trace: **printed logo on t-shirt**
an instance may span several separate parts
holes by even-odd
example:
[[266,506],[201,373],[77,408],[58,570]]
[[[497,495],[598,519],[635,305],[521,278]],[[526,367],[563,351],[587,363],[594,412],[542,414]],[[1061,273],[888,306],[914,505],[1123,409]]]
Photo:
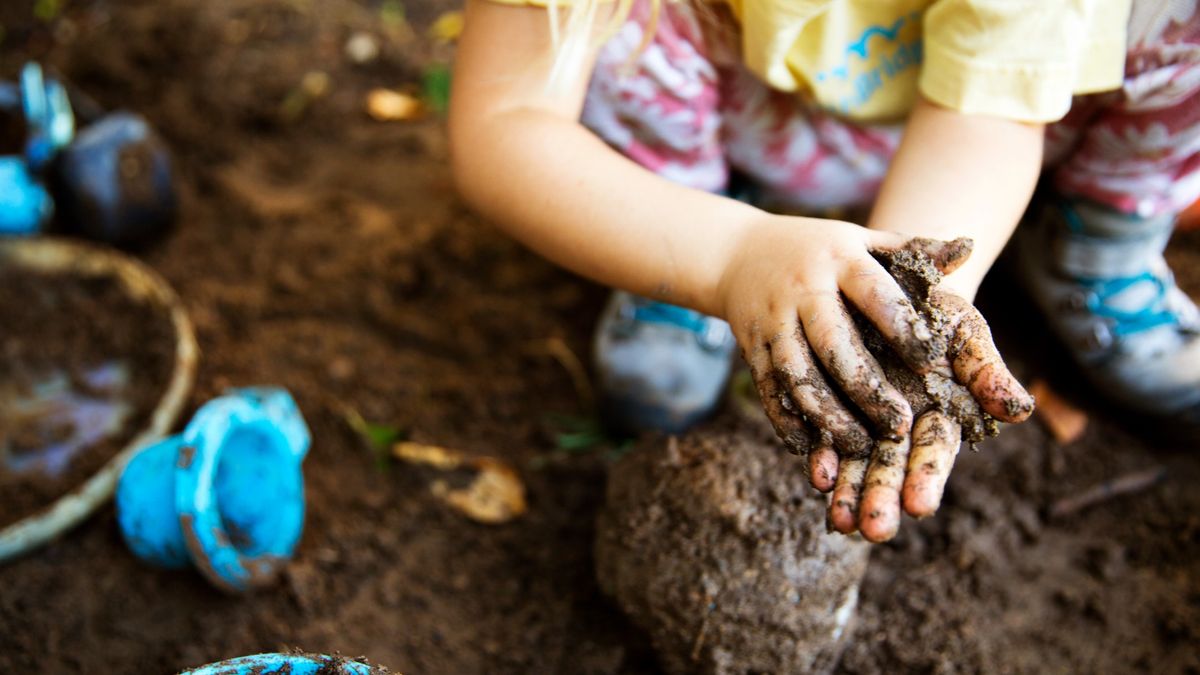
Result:
[[815,77],[817,88],[835,96],[831,98],[823,96],[818,99],[843,113],[852,113],[869,104],[876,95],[890,83],[904,76],[909,76],[922,61],[921,12],[912,12],[898,18],[889,25],[873,25],[866,27],[856,39],[845,47],[841,62],[817,72]]

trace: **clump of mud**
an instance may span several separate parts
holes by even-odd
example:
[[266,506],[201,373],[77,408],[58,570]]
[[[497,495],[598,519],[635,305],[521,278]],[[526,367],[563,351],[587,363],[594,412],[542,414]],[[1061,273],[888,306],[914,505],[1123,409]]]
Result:
[[[856,314],[856,321],[868,349],[880,363],[890,383],[902,393],[910,404],[915,418],[932,410],[941,410],[961,425],[963,442],[976,443],[999,433],[999,422],[982,409],[967,388],[955,381],[948,372],[933,372],[923,376],[915,373],[903,362],[872,325],[861,316]],[[962,349],[952,321],[933,294],[933,290],[944,276],[928,253],[928,241],[917,239],[916,245],[892,251],[876,251],[872,254],[898,282],[932,332],[929,347],[934,353],[947,355],[952,359]],[[957,239],[941,250],[941,255],[948,259],[961,259],[969,255],[972,245],[970,239]],[[988,330],[981,320],[977,330]]]
[[858,589],[870,551],[863,541],[824,533],[825,498],[809,488],[791,456],[756,434],[727,429],[721,432],[714,429],[636,449],[617,463],[609,477],[606,507],[600,512],[595,553],[599,584],[652,639],[662,667],[670,673],[808,673],[829,671],[836,663],[858,600]]

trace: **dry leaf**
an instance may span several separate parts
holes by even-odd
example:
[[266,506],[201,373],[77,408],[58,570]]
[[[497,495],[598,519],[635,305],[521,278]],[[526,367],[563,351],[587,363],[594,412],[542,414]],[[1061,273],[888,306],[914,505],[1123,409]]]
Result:
[[370,91],[367,97],[366,108],[368,114],[374,119],[380,121],[401,121],[418,119],[424,115],[424,107],[420,100],[413,96],[392,90],[381,88],[377,88]]
[[1071,443],[1081,437],[1088,425],[1088,417],[1086,413],[1065,400],[1054,391],[1042,380],[1035,380],[1029,389],[1036,401],[1036,415],[1058,443],[1063,445]]
[[527,509],[523,484],[514,470],[499,461],[488,458],[481,458],[474,463],[480,471],[470,485],[463,489],[450,490],[443,481],[436,481],[432,487],[433,492],[448,504],[474,520],[483,523],[496,524],[507,522],[524,513]]
[[462,454],[456,451],[441,447],[410,442],[401,442],[392,445],[392,453],[396,458],[410,463],[431,466],[444,470],[456,469],[464,463]]
[[527,511],[524,486],[517,472],[507,464],[491,457],[468,457],[457,451],[441,447],[408,442],[394,444],[392,451],[394,456],[405,462],[433,467],[442,470],[450,470],[466,466],[478,473],[466,488],[452,490],[444,480],[436,480],[431,485],[431,492],[444,502],[470,518],[482,523],[495,524],[507,522]]
[[458,38],[462,31],[464,23],[462,11],[449,11],[440,15],[431,26],[429,30],[430,36],[439,42],[444,44],[452,42]]

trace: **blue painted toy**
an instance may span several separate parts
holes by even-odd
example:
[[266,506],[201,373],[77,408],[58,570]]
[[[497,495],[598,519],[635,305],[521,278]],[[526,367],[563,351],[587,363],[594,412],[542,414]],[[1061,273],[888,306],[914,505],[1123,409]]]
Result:
[[317,673],[335,675],[368,675],[388,671],[381,669],[375,669],[368,665],[339,657],[307,654],[293,654],[266,653],[236,658],[183,671],[180,675],[263,675],[274,673],[293,675],[316,675]]
[[48,193],[29,171],[23,158],[14,156],[0,156],[0,235],[26,235],[35,233],[53,215],[53,203]]
[[277,388],[236,389],[202,406],[182,433],[145,448],[126,467],[117,486],[116,503],[118,522],[127,545],[139,558],[163,567],[180,568],[194,564],[209,581],[227,591],[240,592],[269,583],[292,555],[303,528],[305,505],[301,464],[310,446],[310,434],[291,395]]
[[23,67],[18,84],[0,82],[0,112],[22,115],[26,132],[22,155],[0,157],[0,235],[26,235],[36,233],[53,215],[53,202],[41,180],[45,170],[61,149],[72,141],[74,133],[74,117],[65,89],[56,80],[45,77],[40,65],[30,62]]
[[171,161],[166,145],[141,115],[120,111],[107,115],[82,130],[71,144],[63,149],[55,166],[54,192],[63,225],[92,239],[114,244],[128,244],[145,240],[167,229],[175,216],[176,202]]

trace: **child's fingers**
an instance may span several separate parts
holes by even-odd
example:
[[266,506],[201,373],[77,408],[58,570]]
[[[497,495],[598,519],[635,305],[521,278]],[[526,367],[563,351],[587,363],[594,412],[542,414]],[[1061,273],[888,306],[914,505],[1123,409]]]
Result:
[[933,334],[927,323],[918,313],[899,285],[883,266],[871,258],[865,256],[848,264],[839,280],[842,293],[866,316],[910,368],[921,374],[930,372],[945,357],[941,350],[943,343],[933,339]]
[[823,493],[829,493],[835,486],[839,468],[839,457],[831,444],[823,444],[811,451],[809,456],[810,476],[810,481],[814,488]]
[[799,308],[805,334],[814,352],[832,378],[851,400],[873,423],[878,434],[898,439],[908,435],[912,422],[911,407],[905,398],[887,380],[882,368],[866,348],[847,311],[835,292],[809,295]]
[[939,293],[936,297],[956,324],[955,336],[950,352],[955,379],[967,388],[985,411],[998,419],[1008,422],[1021,422],[1030,415],[1034,407],[1034,400],[1005,365],[994,343],[987,323],[974,307],[962,299],[950,294]]
[[898,532],[901,519],[900,505],[902,488],[908,464],[910,441],[906,438],[900,441],[883,440],[879,442],[873,454],[866,474],[860,512],[859,529],[867,540],[878,543],[889,540]]
[[810,435],[806,423],[799,417],[787,409],[787,395],[779,385],[774,375],[769,347],[760,341],[754,341],[749,352],[744,354],[767,416],[777,435],[792,453],[803,455],[808,453],[810,445]]
[[973,249],[974,242],[969,238],[962,237],[949,241],[920,237],[911,237],[897,233],[871,230],[868,233],[868,244],[872,250],[908,250],[922,253],[930,258],[934,265],[944,274],[949,274],[958,269],[969,257]]
[[918,518],[933,514],[940,505],[945,485],[961,444],[961,429],[959,423],[938,410],[921,415],[915,424],[912,441],[912,451],[909,458],[907,475],[904,481],[902,499],[905,511]]
[[846,459],[841,462],[829,509],[829,522],[835,530],[844,534],[850,534],[857,529],[860,496],[867,465],[867,459]]
[[789,325],[771,341],[769,349],[776,379],[798,409],[798,413],[818,429],[829,433],[835,446],[848,456],[864,456],[870,451],[872,440],[866,429],[836,395],[818,368],[812,351],[798,322],[792,319]]

